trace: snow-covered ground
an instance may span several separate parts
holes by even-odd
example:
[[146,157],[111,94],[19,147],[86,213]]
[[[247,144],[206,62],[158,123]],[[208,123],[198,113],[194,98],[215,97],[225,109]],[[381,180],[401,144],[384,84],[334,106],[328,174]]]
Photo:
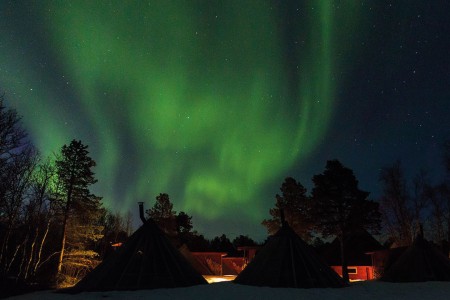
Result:
[[65,299],[132,299],[165,299],[169,300],[182,299],[193,299],[197,300],[202,299],[243,299],[248,300],[255,299],[269,299],[273,300],[290,299],[321,300],[338,299],[347,300],[356,299],[361,300],[376,299],[389,300],[387,299],[429,300],[450,299],[450,282],[401,283],[390,283],[373,281],[352,283],[350,287],[339,289],[305,289],[256,287],[240,285],[229,282],[224,282],[185,288],[130,291],[122,292],[106,292],[82,293],[74,295],[55,293],[51,291],[44,291],[8,298],[9,299],[18,299],[43,300],[50,299],[54,300]]

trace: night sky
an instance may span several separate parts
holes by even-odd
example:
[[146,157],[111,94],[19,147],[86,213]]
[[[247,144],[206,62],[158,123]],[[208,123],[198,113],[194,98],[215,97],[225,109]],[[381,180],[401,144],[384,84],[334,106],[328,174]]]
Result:
[[441,145],[450,135],[450,2],[429,0],[355,1],[244,1],[11,1],[1,0],[0,5],[0,92],[5,93],[6,105],[17,109],[32,141],[46,157],[74,139],[79,139],[89,146],[92,158],[97,162],[95,193],[104,197],[106,207],[123,212],[131,210],[137,218],[137,201],[145,201],[148,209],[154,202],[155,196],[162,192],[168,193],[176,211],[184,211],[193,216],[194,228],[209,238],[224,233],[230,236],[247,234],[257,240],[264,240],[267,231],[260,223],[265,218],[285,177],[293,176],[310,190],[312,176],[323,171],[327,160],[338,159],[356,173],[361,188],[371,192],[375,200],[380,194],[379,169],[401,159],[407,175],[412,177],[421,168],[427,169],[433,181],[442,177]]

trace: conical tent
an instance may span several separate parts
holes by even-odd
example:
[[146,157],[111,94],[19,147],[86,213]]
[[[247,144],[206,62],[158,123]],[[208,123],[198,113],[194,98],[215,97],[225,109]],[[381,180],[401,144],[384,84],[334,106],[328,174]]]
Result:
[[[372,265],[372,257],[366,253],[376,251],[383,249],[383,247],[370,233],[363,229],[356,229],[347,235],[344,241],[346,258],[348,266],[368,266]],[[341,266],[341,247],[339,239],[337,238],[330,243],[325,244],[318,249],[318,252],[330,266]]]
[[413,282],[436,281],[450,281],[450,260],[439,249],[419,235],[415,240],[411,246],[407,248],[404,252],[392,265],[379,280],[391,282]]
[[250,263],[236,278],[234,282],[242,284],[258,286],[281,287],[308,288],[345,287],[345,282],[327,265],[321,259],[310,246],[305,243],[291,228],[285,221],[282,227],[276,234],[272,236],[264,247],[259,252]]
[[147,220],[121,247],[118,251],[107,258],[89,274],[70,290],[70,292],[95,291],[120,290],[130,290],[164,288],[183,287],[207,283],[205,279],[197,272],[170,242],[158,226],[151,220]]

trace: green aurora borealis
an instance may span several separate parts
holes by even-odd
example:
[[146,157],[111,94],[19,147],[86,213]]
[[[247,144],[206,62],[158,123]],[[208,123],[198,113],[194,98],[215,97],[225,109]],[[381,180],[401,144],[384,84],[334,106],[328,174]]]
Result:
[[[262,231],[260,223],[273,203],[274,189],[267,194],[267,186],[275,181],[279,185],[292,165],[300,166],[323,140],[333,114],[337,87],[345,78],[345,69],[342,63],[352,52],[348,42],[357,32],[360,5],[353,1],[342,1],[337,9],[331,1],[304,1],[301,12],[292,11],[289,0],[284,6],[268,1],[154,1],[149,3],[121,1],[76,1],[70,3],[62,1],[37,1],[16,13],[17,20],[0,31],[3,43],[0,52],[10,70],[9,76],[2,76],[2,87],[9,102],[24,116],[23,121],[34,142],[46,156],[76,138],[89,145],[92,156],[96,161],[97,193],[103,197],[106,206],[123,211],[135,210],[136,202],[146,200],[149,207],[160,192],[168,192],[178,211],[182,210],[193,216],[194,228],[206,232],[211,223],[219,222],[222,226],[211,234],[226,232],[245,234],[253,229],[244,228],[238,232],[230,217],[243,220]],[[28,36],[12,39],[22,31],[32,31]]]

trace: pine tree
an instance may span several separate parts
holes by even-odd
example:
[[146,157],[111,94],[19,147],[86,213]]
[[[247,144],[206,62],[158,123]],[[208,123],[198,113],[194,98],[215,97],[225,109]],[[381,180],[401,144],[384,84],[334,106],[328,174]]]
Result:
[[378,210],[378,203],[368,200],[369,193],[358,188],[358,182],[351,169],[345,167],[337,160],[328,161],[324,173],[313,176],[314,187],[312,191],[313,204],[312,205],[312,213],[318,228],[324,237],[331,236],[337,236],[340,242],[343,280],[349,281],[347,266],[345,247],[345,240],[349,233],[354,229],[359,229],[363,228],[376,233],[380,227],[380,220],[381,216]]
[[222,236],[217,236],[212,239],[210,245],[212,251],[221,252],[225,252],[229,254],[229,255],[233,255],[236,254],[236,250],[231,242],[228,237],[224,234],[220,235]]
[[147,210],[146,213],[164,232],[170,236],[176,236],[177,232],[176,213],[173,209],[173,205],[170,201],[168,193],[161,193],[156,197],[156,201],[153,207]]
[[176,220],[177,233],[180,235],[181,234],[185,234],[190,233],[193,227],[192,222],[192,216],[190,216],[184,212],[182,211],[178,213],[175,218]]
[[193,235],[192,229],[193,229],[192,221],[192,217],[185,213],[186,212],[180,211],[175,217],[176,225],[176,229],[179,242],[183,244],[187,243],[192,237]]
[[92,169],[96,164],[89,154],[87,145],[83,145],[81,141],[73,140],[69,146],[64,145],[61,150],[61,155],[56,161],[56,167],[58,178],[58,183],[61,190],[59,196],[62,206],[62,230],[60,244],[60,252],[57,269],[59,275],[62,268],[65,252],[67,245],[73,251],[79,250],[86,251],[88,243],[101,237],[100,228],[96,226],[95,222],[99,219],[102,212],[101,205],[101,198],[96,196],[90,192],[90,186],[97,182],[94,176]]
[[302,184],[291,177],[287,177],[280,188],[281,195],[277,194],[276,199],[275,207],[269,210],[269,212],[273,219],[267,219],[262,221],[262,225],[266,227],[269,234],[273,234],[277,232],[281,226],[280,210],[283,209],[286,220],[294,231],[305,240],[310,241],[311,237],[312,224],[309,218],[309,200],[306,194],[306,190]]
[[236,237],[235,238],[232,242],[233,246],[237,249],[238,247],[247,246],[257,246],[257,244],[253,239],[246,235],[240,235]]

